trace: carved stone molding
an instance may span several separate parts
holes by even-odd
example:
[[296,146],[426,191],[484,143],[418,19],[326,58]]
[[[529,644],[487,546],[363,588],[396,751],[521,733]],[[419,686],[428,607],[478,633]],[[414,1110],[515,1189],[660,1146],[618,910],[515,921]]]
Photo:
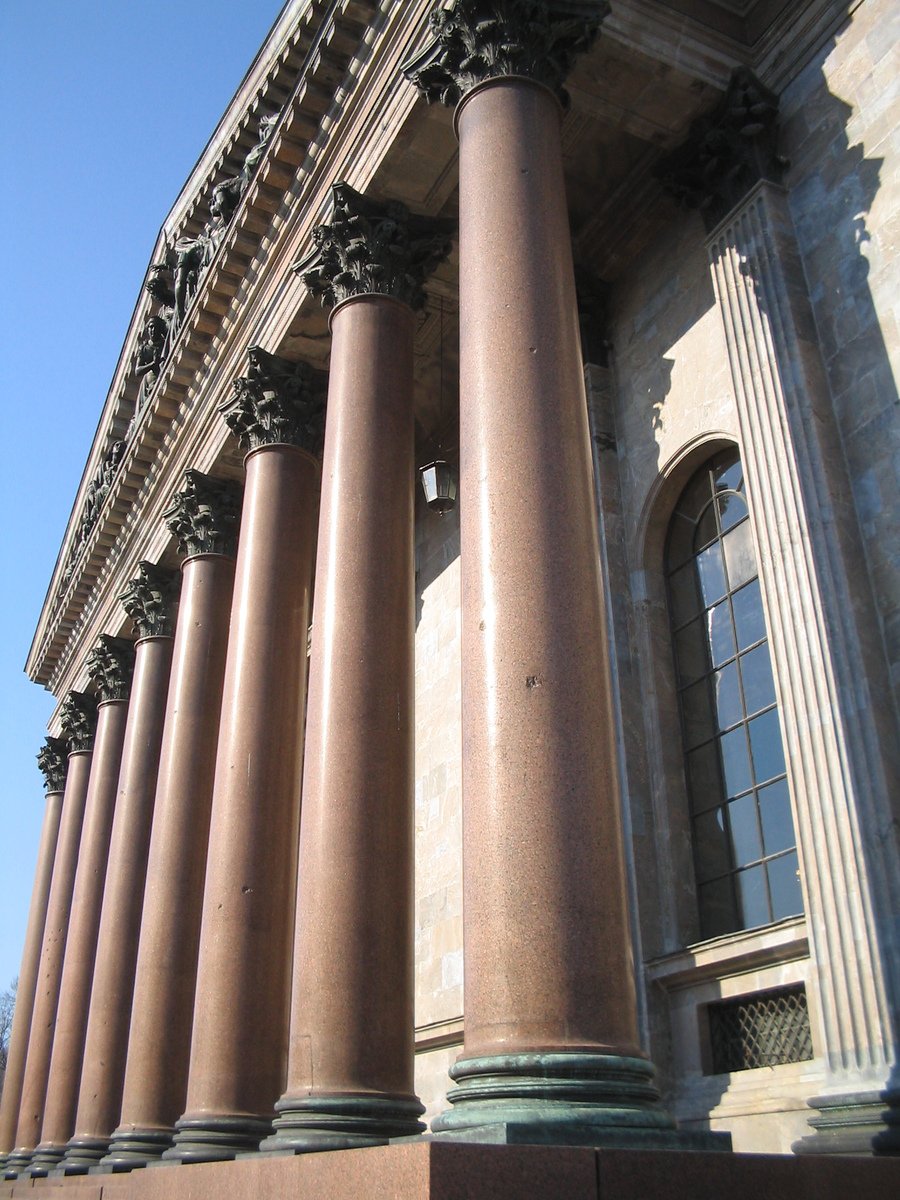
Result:
[[86,665],[89,675],[96,686],[99,699],[103,701],[125,699],[129,698],[134,666],[134,643],[127,639],[105,635],[100,636],[97,646],[89,654]]
[[63,574],[63,584],[67,583],[71,577],[82,549],[89,537],[124,456],[126,445],[124,440],[119,439],[111,442],[104,456],[89,483],[80,514],[78,527]]
[[554,3],[547,0],[458,0],[447,9],[435,10],[430,17],[432,41],[401,68],[407,79],[416,87],[428,103],[438,101],[454,107],[475,86],[493,79],[514,76],[530,78],[552,90],[564,103],[568,100],[562,85],[577,55],[589,49],[609,8],[608,3]]
[[139,573],[119,597],[120,602],[137,629],[139,638],[163,635],[171,636],[174,632],[175,618],[175,604],[178,595],[180,580],[179,573],[146,561],[139,562]]
[[165,320],[167,337],[162,352],[163,358],[167,355],[204,276],[217,251],[256,169],[264,156],[266,148],[280,117],[280,113],[261,116],[257,142],[248,153],[238,175],[221,180],[212,187],[208,204],[209,218],[200,232],[193,236],[185,234],[167,248],[162,261],[152,264],[145,289],[165,307],[160,314]]
[[779,184],[788,161],[776,153],[778,100],[746,67],[738,67],[733,74],[728,88],[715,110],[693,122],[687,141],[660,163],[656,173],[666,189],[684,206],[701,210],[708,230],[721,221],[761,179]]
[[45,792],[59,792],[64,790],[68,764],[69,745],[65,739],[48,736],[37,755],[38,766],[44,777],[44,786]]
[[325,305],[332,306],[357,295],[370,294],[390,295],[417,310],[424,305],[423,281],[451,250],[451,223],[412,215],[403,204],[395,201],[377,202],[357,192],[343,181],[332,187],[333,211],[331,223],[318,226],[313,231],[314,249],[293,267],[313,294],[319,296]]
[[193,469],[185,471],[185,486],[181,491],[175,492],[169,505],[162,514],[167,527],[176,536],[180,551],[187,556],[205,553],[212,553],[235,556],[241,498],[241,488],[236,482],[214,477]]
[[68,744],[70,753],[78,751],[92,750],[97,720],[97,703],[93,696],[72,689],[67,695],[60,712],[60,722],[64,738]]
[[220,405],[218,410],[231,431],[245,449],[251,450],[265,445],[288,444],[300,447],[315,455],[320,455],[324,433],[325,394],[314,371],[304,363],[291,361],[254,346],[248,349],[248,370],[246,375],[235,380],[233,397]]

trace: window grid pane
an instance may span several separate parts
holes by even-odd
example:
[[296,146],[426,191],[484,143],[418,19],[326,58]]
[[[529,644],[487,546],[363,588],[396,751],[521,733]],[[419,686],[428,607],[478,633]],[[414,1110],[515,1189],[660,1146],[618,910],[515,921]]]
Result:
[[676,658],[680,714],[692,817],[702,936],[709,937],[778,920],[802,912],[793,827],[786,785],[785,763],[740,460],[734,451],[717,456],[689,482],[673,517],[666,553],[670,606]]

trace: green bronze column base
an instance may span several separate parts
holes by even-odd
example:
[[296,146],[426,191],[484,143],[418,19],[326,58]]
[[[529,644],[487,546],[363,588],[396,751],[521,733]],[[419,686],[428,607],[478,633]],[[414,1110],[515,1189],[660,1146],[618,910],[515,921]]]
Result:
[[125,1172],[142,1167],[161,1158],[165,1151],[172,1146],[174,1129],[146,1128],[129,1128],[114,1131],[108,1154],[102,1159],[98,1169],[116,1173]]
[[58,1166],[49,1172],[53,1177],[87,1174],[91,1168],[97,1166],[109,1149],[110,1141],[108,1137],[93,1138],[85,1137],[70,1139],[64,1156]]
[[415,1096],[318,1094],[299,1097],[284,1096],[275,1107],[279,1113],[274,1122],[275,1133],[261,1144],[259,1152],[269,1154],[290,1154],[366,1147],[386,1144],[392,1139],[415,1136],[423,1132],[425,1127],[419,1119],[425,1109]]
[[30,1162],[27,1168],[20,1172],[20,1177],[32,1177],[37,1178],[47,1176],[49,1172],[57,1168],[63,1159],[67,1151],[67,1145],[46,1143],[39,1146],[33,1151]]
[[895,1089],[819,1096],[807,1101],[816,1114],[808,1119],[813,1132],[792,1144],[793,1154],[851,1154],[900,1156],[900,1089]]
[[34,1150],[18,1151],[14,1150],[8,1154],[3,1174],[3,1178],[7,1180],[13,1180],[19,1177],[30,1165]]
[[554,1052],[461,1059],[449,1071],[458,1086],[447,1094],[452,1107],[431,1123],[436,1139],[468,1142],[550,1145],[575,1145],[611,1148],[731,1150],[729,1134],[701,1131],[681,1132],[660,1104],[652,1064],[643,1059],[602,1054]]
[[210,1116],[205,1118],[185,1119],[177,1121],[173,1143],[163,1154],[161,1161],[192,1163],[230,1160],[241,1154],[256,1151],[261,1140],[271,1132],[272,1124],[269,1120],[247,1116]]

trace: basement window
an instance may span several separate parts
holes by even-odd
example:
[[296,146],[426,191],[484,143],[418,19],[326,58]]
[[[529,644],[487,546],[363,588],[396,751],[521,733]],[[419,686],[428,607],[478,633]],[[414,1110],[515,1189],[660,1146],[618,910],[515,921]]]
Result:
[[714,1003],[707,1006],[711,1060],[710,1074],[722,1074],[805,1061],[814,1058],[805,987],[801,984],[766,991],[732,1000]]

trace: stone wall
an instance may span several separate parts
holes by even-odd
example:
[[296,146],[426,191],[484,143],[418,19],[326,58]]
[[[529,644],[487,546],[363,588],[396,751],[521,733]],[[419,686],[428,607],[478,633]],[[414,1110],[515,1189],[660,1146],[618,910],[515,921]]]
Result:
[[891,0],[866,0],[826,47],[825,56],[809,65],[784,92],[782,153],[791,161],[786,183],[847,466],[895,693],[900,686],[900,531],[897,520],[897,496],[900,489],[900,429],[897,384],[900,374],[900,46],[900,11]]
[[419,496],[416,535],[417,576],[416,683],[416,897],[415,944],[417,1053],[416,1085],[429,1119],[444,1106],[449,1081],[446,1072],[461,1042],[463,997],[461,835],[460,590],[459,525],[457,512],[441,517],[429,512]]

